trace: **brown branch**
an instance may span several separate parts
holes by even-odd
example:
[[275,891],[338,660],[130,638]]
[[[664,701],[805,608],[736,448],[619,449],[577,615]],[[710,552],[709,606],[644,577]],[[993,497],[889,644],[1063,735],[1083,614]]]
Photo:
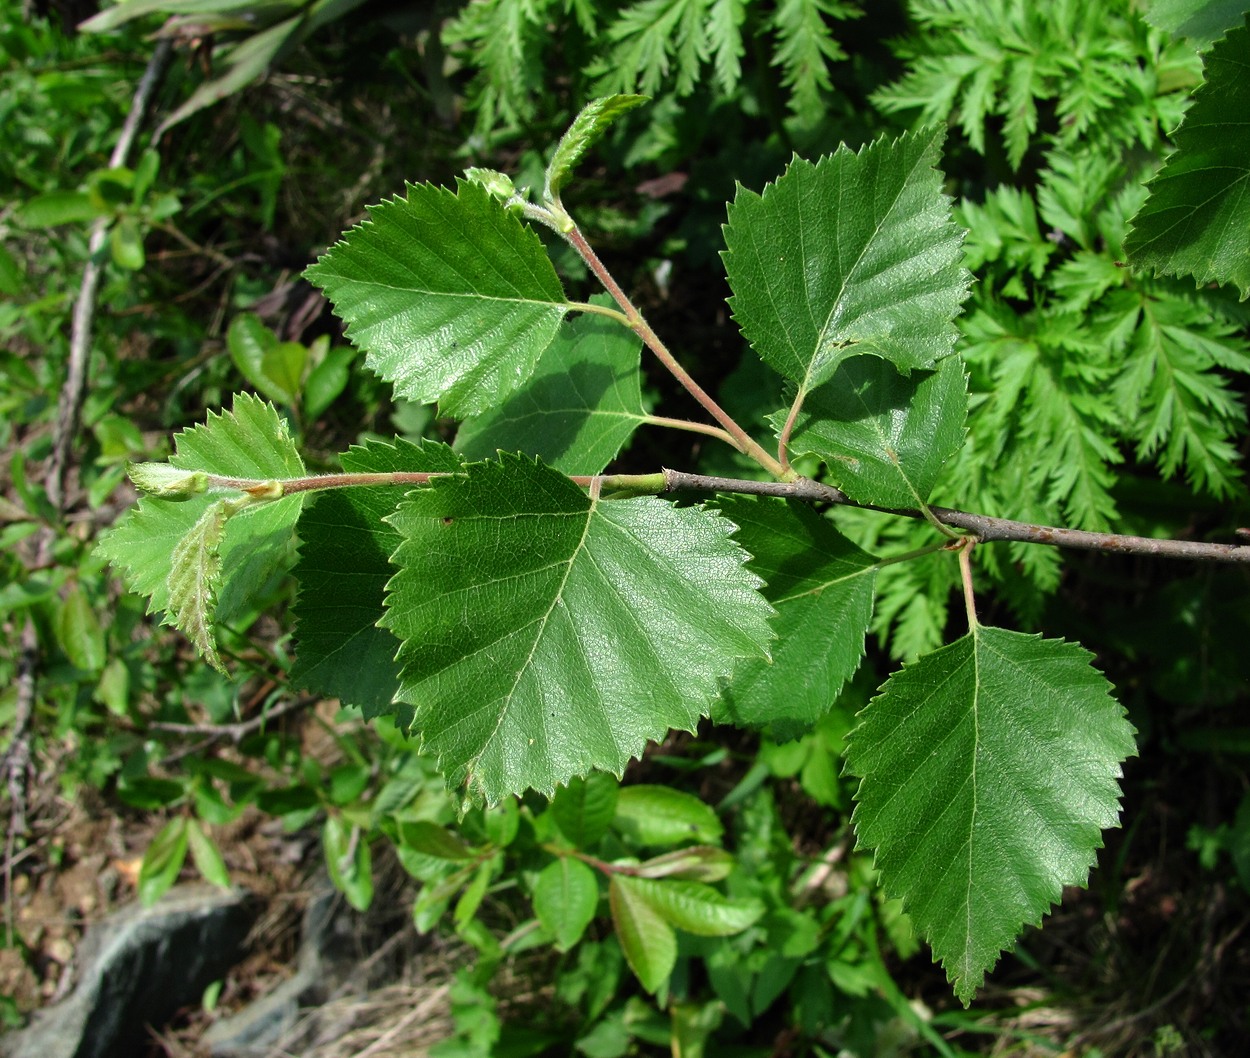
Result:
[[[1016,541],[1107,553],[1144,555],[1200,561],[1235,562],[1250,563],[1250,546],[1243,543],[1221,543],[1153,538],[1046,526],[932,506],[929,511],[940,524],[966,531],[979,542]],[[664,474],[667,492],[684,491],[724,492],[773,496],[856,507],[922,520],[925,513],[915,509],[896,509],[856,503],[839,489],[806,479],[790,482],[741,480],[692,474],[666,469]]]
[[185,735],[206,736],[208,743],[226,738],[237,744],[248,735],[282,716],[306,708],[320,699],[312,696],[305,696],[281,704],[248,720],[230,724],[195,724],[155,721],[147,725],[147,730]]
[[[59,398],[55,440],[46,482],[48,500],[60,511],[64,505],[64,474],[69,461],[70,449],[76,436],[84,397],[98,287],[103,273],[102,255],[107,238],[110,218],[100,217],[95,220],[90,228],[88,257],[72,318],[70,348],[66,383]],[[111,169],[126,165],[140,125],[147,113],[151,98],[162,78],[172,52],[172,41],[166,39],[159,41],[138,86],[129,112],[109,161]]]
[[569,231],[561,231],[562,235],[574,248],[617,303],[624,314],[630,327],[680,384],[716,421],[732,439],[735,446],[769,472],[780,478],[787,477],[787,470],[758,444],[695,380],[676,359],[612,276],[578,228],[574,227]]

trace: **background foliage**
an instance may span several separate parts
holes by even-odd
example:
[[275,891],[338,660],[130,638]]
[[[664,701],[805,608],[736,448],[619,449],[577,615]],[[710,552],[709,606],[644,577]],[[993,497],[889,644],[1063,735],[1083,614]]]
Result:
[[[1245,523],[1245,249],[1215,277],[1181,258],[1155,276],[1122,263],[1157,246],[1140,213],[1151,177],[1185,201],[1183,160],[1161,164],[1173,146],[1210,150],[1201,115],[1245,105],[1210,88],[1198,47],[1245,48],[1241,11],[1213,30],[1135,5],[915,2],[906,7],[794,2],[475,3],[404,20],[366,7],[296,26],[274,6],[269,38],[222,21],[211,68],[176,60],[157,103],[164,132],[121,171],[106,164],[163,7],[123,5],[144,17],[70,39],[5,2],[1,29],[3,166],[0,433],[6,452],[0,709],[15,727],[26,622],[38,633],[38,691],[28,739],[50,789],[164,817],[137,884],[148,899],[178,878],[189,853],[205,878],[226,880],[232,852],[212,836],[245,812],[321,829],[329,873],[356,907],[372,899],[373,857],[391,848],[422,887],[412,912],[418,927],[456,929],[479,953],[458,983],[456,1054],[517,1046],[594,1055],[738,1045],[746,1053],[880,1053],[889,1046],[974,1051],[992,1026],[1007,1046],[1033,1038],[1019,1003],[1067,1010],[1042,1036],[1111,1053],[1208,1049],[1244,1037],[1246,962],[1229,940],[1243,916],[1250,865],[1244,721],[1246,613],[1244,573],[1003,545],[978,549],[983,609],[1006,625],[1082,640],[1130,708],[1142,756],[1130,772],[1123,835],[1112,836],[1094,887],[1008,957],[983,1006],[959,1013],[851,839],[848,821],[853,780],[840,772],[846,733],[890,666],[936,646],[952,626],[953,563],[936,557],[881,570],[870,660],[827,715],[755,737],[709,726],[648,756],[620,789],[603,778],[455,820],[438,779],[386,722],[344,730],[330,761],[302,753],[289,653],[287,614],[322,622],[283,580],[257,576],[225,613],[222,649],[238,678],[227,681],[146,622],[143,602],[116,589],[91,544],[125,503],[124,462],[165,458],[169,437],[244,386],[279,404],[313,469],[352,444],[357,467],[389,466],[415,446],[452,437],[422,399],[394,404],[295,276],[363,210],[411,180],[445,183],[471,163],[509,170],[538,187],[547,145],[590,95],[639,89],[657,96],[607,137],[568,200],[669,340],[744,422],[774,410],[727,316],[716,257],[734,179],[760,193],[796,148],[811,157],[940,119],[952,127],[942,160],[976,283],[955,325],[970,379],[968,439],[932,482],[934,502],[1048,523],[1172,536],[1226,536]],[[69,316],[87,252],[85,225],[102,216],[110,231],[68,518],[50,508],[39,483],[68,356]],[[698,440],[663,449],[644,431],[626,453],[630,466],[676,465],[743,474],[747,468]],[[838,527],[874,553],[914,546],[913,527],[842,512]],[[498,988],[501,967],[520,964],[558,998],[541,1020]],[[648,882],[673,875],[720,892],[686,913],[659,908]],[[242,724],[268,712],[276,720],[191,753],[168,724]],[[54,814],[37,807],[6,860],[19,873],[43,861],[13,854],[55,837]],[[685,415],[684,397],[650,374],[626,406]],[[364,495],[325,515],[331,525],[361,524],[375,501]],[[601,876],[584,858],[637,861],[653,874]],[[239,71],[213,108],[187,107],[203,84]],[[44,525],[55,533],[49,561],[32,569],[33,542]],[[40,955],[19,931],[9,945],[33,969]],[[332,567],[334,554],[305,547],[302,568]],[[378,665],[374,700],[389,701],[391,669]],[[677,835],[646,829],[661,814],[683,821]],[[625,966],[666,991],[646,999]],[[644,952],[629,936],[672,937]],[[1188,106],[1194,131],[1172,136]]]

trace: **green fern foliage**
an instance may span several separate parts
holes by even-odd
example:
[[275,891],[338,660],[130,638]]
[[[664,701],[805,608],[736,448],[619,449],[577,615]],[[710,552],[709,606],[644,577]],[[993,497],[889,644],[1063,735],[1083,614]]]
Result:
[[443,43],[474,73],[468,96],[482,133],[533,119],[544,111],[551,90],[546,71],[557,56],[562,68],[572,71],[574,94],[581,96],[638,93],[681,100],[704,88],[729,97],[742,90],[756,54],[768,65],[756,72],[771,81],[779,77],[790,112],[808,123],[824,111],[823,97],[833,90],[832,65],[848,58],[833,32],[836,23],[861,16],[858,5],[843,0],[639,0],[631,4],[612,0],[475,0],[442,30]]
[[1065,146],[1092,139],[1154,147],[1179,118],[1183,96],[1174,89],[1193,83],[1197,70],[1191,45],[1170,43],[1140,20],[1127,0],[1094,5],[1075,0],[1038,4],[1025,0],[912,0],[908,8],[917,29],[895,47],[909,69],[902,79],[877,91],[874,102],[886,113],[913,112],[919,125],[945,120],[961,128],[971,147],[983,156],[999,149],[997,128],[1011,169],[1018,169],[1039,136]]

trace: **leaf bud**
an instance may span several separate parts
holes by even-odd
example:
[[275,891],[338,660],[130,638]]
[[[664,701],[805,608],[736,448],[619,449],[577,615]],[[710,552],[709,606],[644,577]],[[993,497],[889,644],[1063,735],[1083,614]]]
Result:
[[167,463],[129,463],[127,468],[130,479],[138,489],[155,497],[172,500],[185,500],[204,493],[208,486],[208,474],[203,471],[192,471],[174,467]]

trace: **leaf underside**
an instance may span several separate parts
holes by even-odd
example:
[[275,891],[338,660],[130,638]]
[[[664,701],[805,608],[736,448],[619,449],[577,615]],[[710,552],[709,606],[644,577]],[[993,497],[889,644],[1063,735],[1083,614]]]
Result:
[[719,507],[740,528],[736,540],[752,555],[749,566],[767,584],[763,594],[778,612],[773,624],[777,637],[772,663],[752,658],[741,663],[715,715],[717,720],[759,727],[774,725],[811,725],[827,712],[863,658],[866,632],[872,616],[876,570],[873,558],[838,533],[831,522],[799,503],[742,497],[721,499]]
[[[391,485],[328,491],[318,496],[302,513],[297,527],[301,545],[295,571],[301,589],[295,603],[297,654],[290,676],[294,684],[360,707],[366,719],[396,711],[393,699],[398,686],[399,667],[394,658],[400,644],[393,635],[377,624],[383,615],[386,584],[395,572],[389,558],[402,538],[384,519],[395,510],[406,490]],[[415,444],[398,438],[393,445],[373,440],[342,454],[341,469],[352,473],[425,472],[451,473],[461,469],[461,461],[448,446],[429,442]]]
[[394,386],[396,396],[421,403],[439,402],[443,413],[458,416],[478,415],[494,407],[528,379],[540,355],[554,337],[569,306],[556,273],[539,238],[481,186],[463,181],[456,192],[431,185],[408,185],[407,194],[370,207],[368,220],[350,231],[304,274],[332,300],[336,313],[348,324],[347,335],[366,355],[366,364]]
[[415,728],[453,786],[464,782],[471,796],[491,803],[529,788],[545,792],[595,768],[619,775],[630,758],[672,728],[693,729],[740,658],[766,653],[771,609],[757,591],[759,581],[745,566],[746,554],[730,539],[732,523],[700,507],[678,508],[653,497],[607,502],[592,499],[560,473],[524,457],[504,455],[498,461],[470,465],[461,476],[438,480],[403,504],[389,521],[405,538],[392,559],[399,570],[390,584],[384,625],[402,641],[400,699],[416,708]]
[[892,676],[864,711],[849,739],[846,770],[861,779],[853,821],[860,847],[873,848],[885,893],[902,901],[966,1005],[970,1002],[985,975],[1026,924],[1035,924],[1060,898],[1064,885],[1083,885],[1102,842],[1100,831],[1117,823],[1121,763],[1134,752],[1133,732],[1104,677],[1090,665],[1091,654],[1077,645],[980,625],[965,637],[910,664]]
[[957,334],[953,322],[968,291],[970,277],[962,267],[962,232],[951,219],[949,198],[942,193],[938,163],[944,131],[930,129],[906,134],[893,143],[881,139],[855,153],[844,147],[814,163],[795,158],[783,176],[759,194],[741,188],[729,209],[724,260],[733,295],[729,301],[744,335],[762,359],[806,392],[827,381],[845,358],[860,354],[880,355],[903,372],[928,367],[952,351]]

